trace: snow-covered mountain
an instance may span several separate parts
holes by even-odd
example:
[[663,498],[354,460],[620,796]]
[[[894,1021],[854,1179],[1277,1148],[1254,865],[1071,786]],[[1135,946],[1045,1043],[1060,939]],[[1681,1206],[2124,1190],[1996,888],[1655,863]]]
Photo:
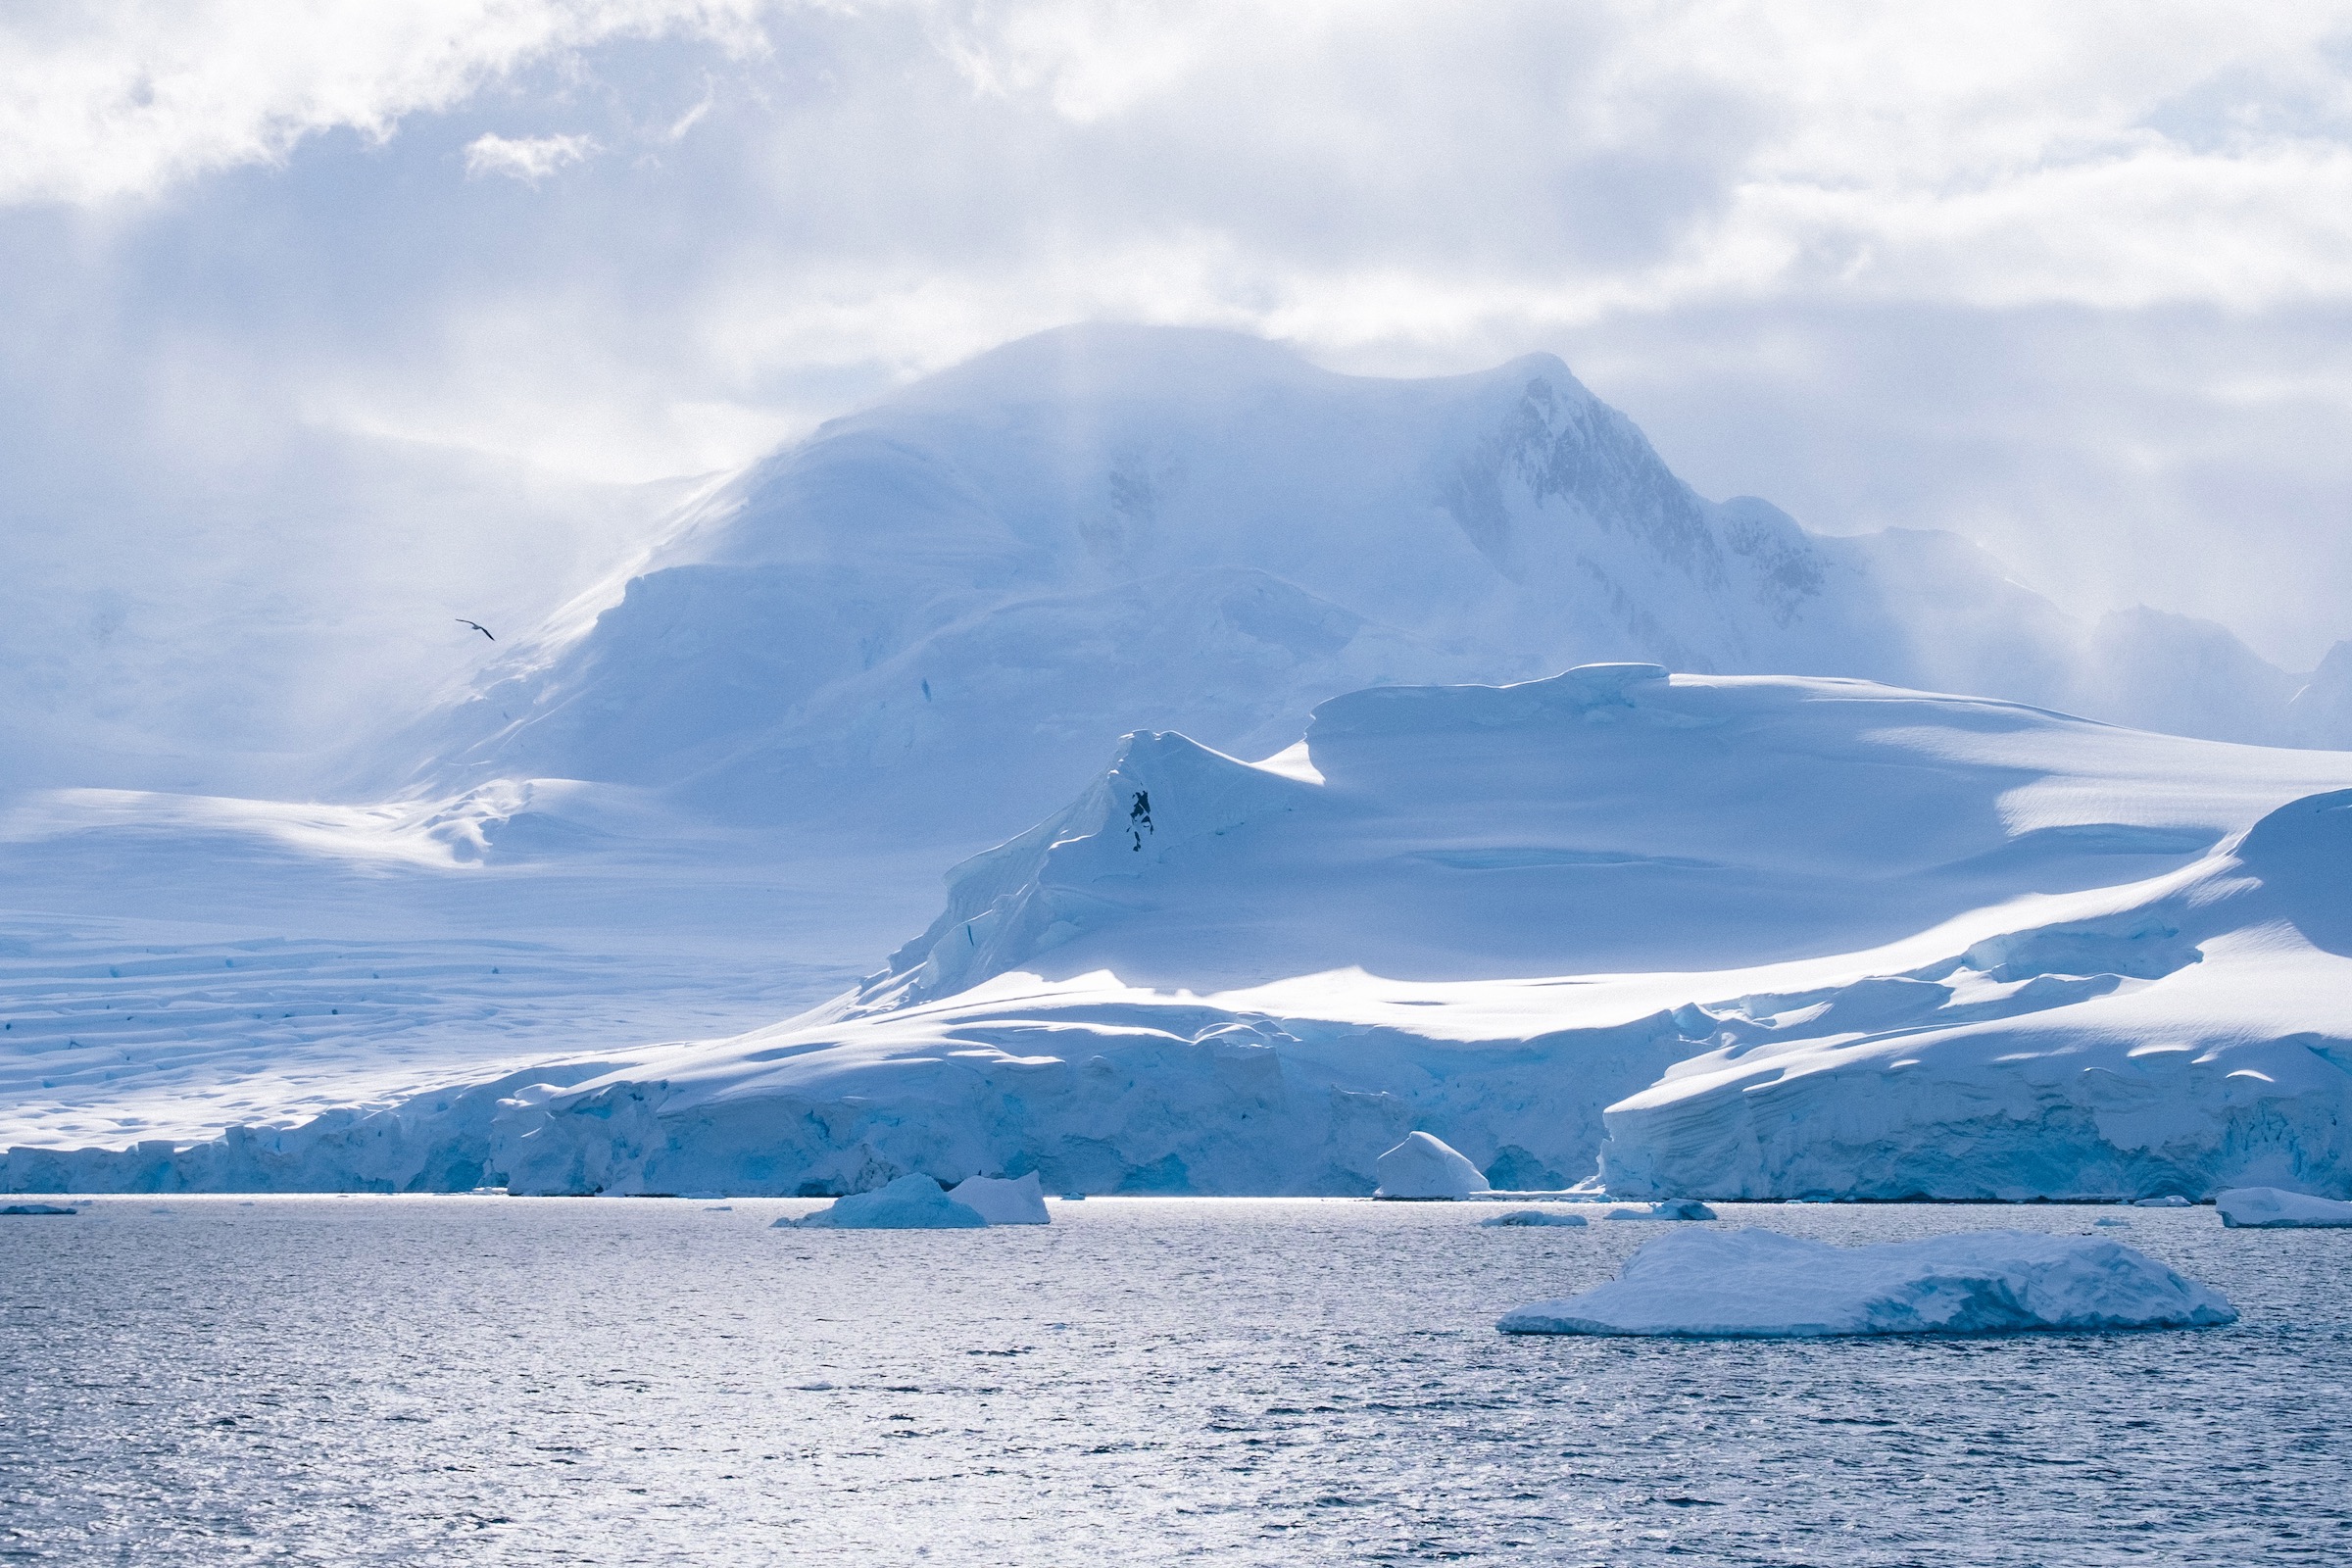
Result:
[[2254,1182],[2352,1191],[2352,938],[2345,935],[2352,754],[2252,748],[2133,732],[2022,707],[1838,680],[1699,676],[1617,663],[1511,687],[1377,687],[1322,705],[1299,744],[1250,764],[1170,734],[1139,734],[1064,812],[956,869],[944,914],[852,995],[797,1019],[733,1039],[553,1062],[378,1111],[125,1154],[11,1153],[0,1186],[436,1186],[493,1180],[533,1192],[844,1192],[920,1170],[938,1177],[1037,1169],[1051,1187],[1132,1192],[1370,1192],[1374,1156],[1418,1126],[1465,1152],[1500,1186],[1549,1185],[1602,1172],[1615,1192],[1715,1196],[2128,1196]]
[[1672,474],[1637,428],[1542,354],[1460,378],[1405,380],[1341,376],[1252,337],[1194,329],[1080,326],[1030,337],[918,384],[764,460],[697,500],[639,569],[494,667],[475,696],[409,736],[406,755],[432,789],[455,793],[488,778],[555,777],[661,787],[681,803],[729,820],[813,823],[967,850],[1020,830],[1084,783],[1108,734],[1167,728],[1239,756],[1286,745],[1317,701],[1375,684],[1527,679],[1594,660],[1654,661],[1684,671],[1842,675],[2043,704],[2192,734],[2267,742],[2352,740],[2335,707],[2289,704],[2306,682],[2267,665],[2221,627],[2146,612],[2084,627],[2006,578],[1998,563],[1949,534],[1818,536],[1757,499],[1707,502]]
[[[220,1127],[395,1101],[459,1108],[362,1117],[375,1182],[476,1167],[557,1187],[684,1181],[660,1157],[697,1101],[650,1091],[644,1164],[550,1092],[501,1109],[514,1086],[582,1082],[628,1100],[673,1056],[646,1043],[741,1030],[837,991],[935,910],[937,868],[1000,843],[955,875],[947,913],[840,1007],[785,1026],[782,1066],[748,1075],[728,1045],[675,1049],[762,1154],[756,1179],[841,1185],[889,1166],[1049,1155],[987,1120],[972,1084],[965,1047],[1079,1028],[1130,1091],[1098,1121],[1075,1184],[1344,1191],[1417,1115],[1521,1174],[1590,1169],[1607,1106],[1740,1035],[1795,1049],[1814,1035],[1738,1001],[1910,978],[2016,928],[2015,900],[2127,885],[2196,861],[2296,796],[2352,785],[2343,756],[2166,740],[1986,701],[1891,695],[1832,676],[2007,697],[2209,737],[2319,746],[2352,738],[2352,645],[2303,678],[2267,665],[2223,628],[2143,610],[2078,624],[1951,535],[1813,536],[1760,501],[1706,502],[1673,477],[1638,431],[1545,356],[1445,381],[1343,377],[1257,339],[1188,330],[1080,327],[1011,344],[703,488],[644,550],[506,654],[474,689],[374,751],[356,806],[57,789],[0,801],[0,995],[19,1014],[0,1043],[0,1138],[46,1144],[175,1144],[141,1155],[189,1180]],[[1802,1161],[1742,1167],[1675,1134],[1615,1157],[1620,1180],[1792,1181]],[[332,1138],[240,1147],[259,1182],[358,1179]],[[1730,1128],[1695,1078],[1633,1118],[1654,1127]],[[2051,777],[2108,804],[2020,826],[2014,791]],[[770,1099],[805,1094],[822,1141],[779,1146]],[[1271,1062],[1296,1148],[1248,1133]],[[1654,661],[1692,672],[1668,684],[1618,669],[1534,679],[1590,661]],[[1180,1124],[1226,1142],[1183,1152],[1152,1130]],[[879,1074],[879,1100],[839,1089],[835,1073]],[[713,1133],[705,1172],[747,1171]],[[1142,733],[1104,774],[1111,736]]]

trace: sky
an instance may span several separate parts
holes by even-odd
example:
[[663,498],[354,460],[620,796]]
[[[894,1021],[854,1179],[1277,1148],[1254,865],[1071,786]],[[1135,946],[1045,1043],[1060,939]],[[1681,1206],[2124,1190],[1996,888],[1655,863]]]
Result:
[[1027,332],[1085,318],[1223,325],[1283,339],[1335,369],[1446,374],[1546,349],[1633,417],[1702,494],[1762,494],[1819,531],[1948,527],[1992,548],[2029,583],[2083,615],[2139,603],[2223,620],[2272,660],[2308,668],[2352,621],[2352,4],[1416,3],[434,0],[262,7],[226,0],[91,6],[32,0],[0,10],[0,644],[20,775],[229,788],[222,748],[279,763],[466,675],[488,647],[441,617],[531,618],[621,559],[675,478],[731,467],[907,380]]

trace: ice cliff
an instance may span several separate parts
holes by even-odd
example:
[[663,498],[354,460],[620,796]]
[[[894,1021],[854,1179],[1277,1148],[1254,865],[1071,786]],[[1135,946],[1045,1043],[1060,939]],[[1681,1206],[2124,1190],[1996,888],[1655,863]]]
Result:
[[855,991],[812,1012],[740,1037],[569,1060],[397,1104],[184,1148],[12,1152],[0,1168],[9,1190],[247,1185],[415,1189],[497,1183],[520,1192],[851,1193],[901,1178],[1036,1174],[1054,1192],[1369,1194],[1379,1154],[1422,1130],[1460,1152],[1494,1188],[1557,1188],[1601,1169],[1613,1194],[1661,1198],[2192,1196],[2254,1183],[2346,1192],[2352,932],[2352,755],[2238,747],[2123,730],[2030,708],[1835,680],[1684,675],[1615,663],[1507,687],[1377,687],[1321,705],[1300,743],[1250,763],[1170,734],[1138,734],[1065,811],[955,871],[942,916]]
[[1612,1188],[1746,1197],[1826,1195],[1905,1198],[2134,1197],[2245,1185],[2352,1188],[2352,790],[2292,800],[2188,867],[2145,881],[2059,900],[2055,915],[1972,944],[1953,957],[1833,992],[1748,998],[1722,1015],[1717,1047],[1674,1066],[1659,1083],[1610,1108],[1601,1166]]

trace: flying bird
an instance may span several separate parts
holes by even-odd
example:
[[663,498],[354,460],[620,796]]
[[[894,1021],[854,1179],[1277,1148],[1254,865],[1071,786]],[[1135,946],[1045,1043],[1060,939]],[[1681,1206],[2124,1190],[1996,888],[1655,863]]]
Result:
[[459,623],[466,625],[479,632],[491,641],[495,642],[495,637],[487,628],[478,623],[463,617],[455,617]]

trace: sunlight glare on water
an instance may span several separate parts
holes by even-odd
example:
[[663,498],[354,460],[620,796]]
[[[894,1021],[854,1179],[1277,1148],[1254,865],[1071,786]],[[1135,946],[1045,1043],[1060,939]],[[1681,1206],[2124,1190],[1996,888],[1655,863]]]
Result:
[[[1329,1200],[1106,1200],[1055,1204],[1054,1227],[913,1233],[774,1231],[769,1220],[817,1205],[779,1200],[101,1199],[74,1218],[0,1218],[0,1562],[396,1564],[1163,1563],[2249,1564],[2352,1561],[2352,1466],[2340,1445],[2352,1376],[2352,1232],[2224,1232],[2210,1209],[2136,1212],[2108,1232],[2228,1293],[2244,1316],[2222,1331],[1946,1341],[1721,1343],[1503,1338],[1491,1325],[1510,1305],[1598,1283],[1655,1228],[1479,1229],[1491,1206]],[[1728,1206],[1726,1218],[1851,1243],[1997,1225],[2082,1233],[2108,1208]]]

